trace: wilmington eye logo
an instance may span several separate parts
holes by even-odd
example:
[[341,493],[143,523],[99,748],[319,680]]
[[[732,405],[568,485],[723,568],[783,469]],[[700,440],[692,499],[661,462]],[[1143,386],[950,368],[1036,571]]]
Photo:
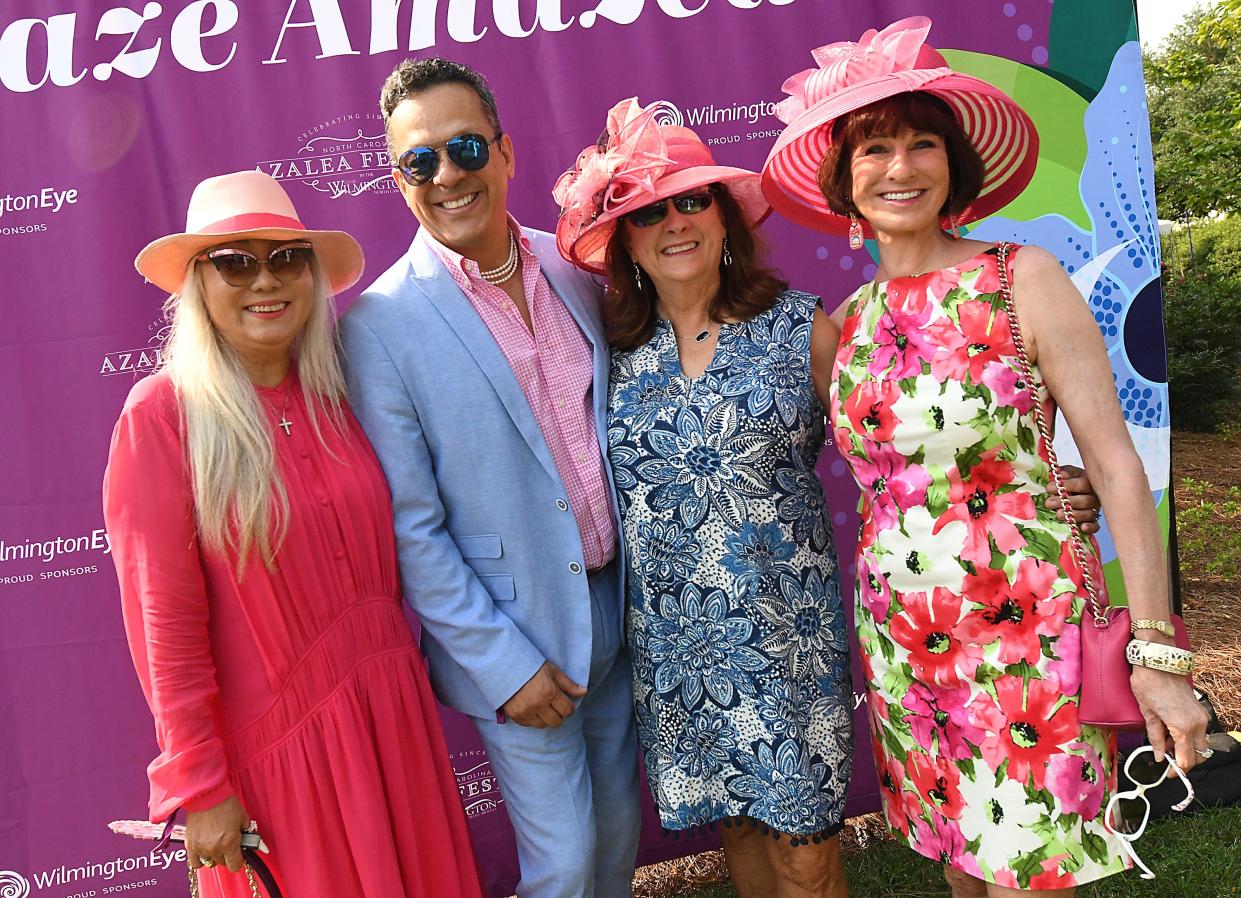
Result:
[[684,126],[683,116],[679,108],[669,101],[661,100],[653,104],[653,112],[656,123],[661,126]]
[[28,881],[21,875],[14,871],[0,870],[0,898],[27,898],[30,893],[30,886]]

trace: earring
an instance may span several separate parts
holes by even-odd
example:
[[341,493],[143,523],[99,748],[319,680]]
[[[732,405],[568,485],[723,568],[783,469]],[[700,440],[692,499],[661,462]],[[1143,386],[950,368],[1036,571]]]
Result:
[[634,261],[633,265],[635,281],[638,291],[642,291],[643,287],[641,275],[641,270],[638,264]]
[[722,257],[722,264],[726,267],[732,265],[732,257],[728,247],[728,241],[726,237],[723,242]]
[[950,213],[949,216],[949,222],[951,231],[954,238],[960,239],[962,235],[956,218],[954,214]]
[[860,222],[856,215],[850,213],[849,241],[849,245],[852,250],[857,250],[862,248],[864,244],[863,234]]

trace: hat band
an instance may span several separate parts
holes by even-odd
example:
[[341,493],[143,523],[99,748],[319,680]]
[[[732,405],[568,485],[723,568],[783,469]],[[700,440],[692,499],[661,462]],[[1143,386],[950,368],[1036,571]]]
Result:
[[198,229],[199,234],[217,234],[271,228],[279,228],[302,231],[306,230],[305,226],[295,218],[269,213],[246,213],[217,221]]

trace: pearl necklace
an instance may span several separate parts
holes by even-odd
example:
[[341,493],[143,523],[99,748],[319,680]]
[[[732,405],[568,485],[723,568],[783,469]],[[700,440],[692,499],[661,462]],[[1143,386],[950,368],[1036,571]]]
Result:
[[518,249],[516,239],[510,229],[509,234],[509,254],[507,260],[499,267],[492,269],[479,271],[480,276],[490,283],[497,286],[509,280],[518,268]]

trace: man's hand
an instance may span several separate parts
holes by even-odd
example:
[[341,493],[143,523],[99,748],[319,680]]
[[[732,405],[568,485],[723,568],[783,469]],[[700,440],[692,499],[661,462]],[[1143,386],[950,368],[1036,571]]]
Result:
[[[1074,521],[1078,524],[1083,533],[1091,534],[1099,531],[1099,516],[1101,505],[1084,469],[1070,465],[1060,465],[1060,471],[1069,500]],[[1060,509],[1060,500],[1057,495],[1048,496],[1047,504],[1049,508],[1056,510]]]
[[519,725],[537,728],[557,727],[576,710],[572,699],[579,699],[587,695],[587,689],[572,680],[550,661],[545,661],[542,666],[499,710]]

